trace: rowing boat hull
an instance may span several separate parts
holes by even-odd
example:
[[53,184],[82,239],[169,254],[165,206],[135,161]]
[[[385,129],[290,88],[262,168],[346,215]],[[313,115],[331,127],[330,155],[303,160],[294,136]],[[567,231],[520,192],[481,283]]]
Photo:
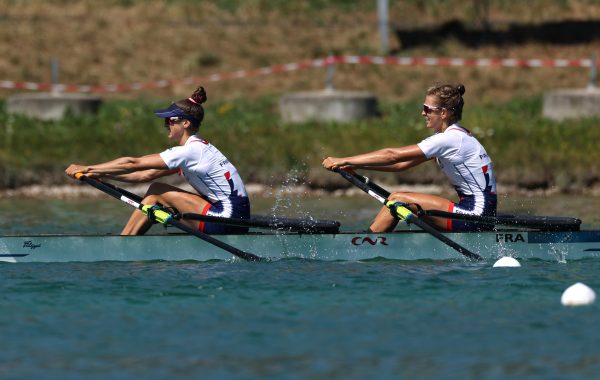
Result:
[[[0,261],[11,262],[87,262],[100,261],[195,260],[199,261],[232,259],[231,254],[192,236],[181,234],[139,236],[97,235],[52,235],[0,236]],[[405,260],[441,260],[463,258],[459,253],[427,234],[419,231],[401,231],[384,234],[343,233],[337,234],[259,234],[217,236],[219,239],[231,245],[260,256],[276,259],[290,257],[323,260],[364,260],[378,258]],[[545,232],[508,231],[504,232],[469,233],[449,233],[448,237],[485,258],[492,259],[507,255],[525,259],[533,258],[558,261],[596,257],[600,257],[600,231]]]

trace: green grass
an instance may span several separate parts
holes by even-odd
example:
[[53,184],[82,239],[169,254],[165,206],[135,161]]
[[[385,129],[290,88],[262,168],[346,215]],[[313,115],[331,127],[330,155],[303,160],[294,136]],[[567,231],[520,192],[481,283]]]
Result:
[[[318,178],[328,176],[319,166],[325,156],[344,156],[390,146],[400,146],[416,143],[429,134],[420,115],[420,100],[404,103],[381,103],[381,118],[347,124],[331,123],[283,124],[279,118],[277,98],[269,96],[256,100],[214,101],[207,106],[205,120],[199,134],[221,149],[238,168],[246,182],[281,183],[290,175],[319,184]],[[5,113],[4,103],[0,103],[0,164],[3,174],[0,178],[0,187],[11,187],[34,183],[58,183],[68,181],[61,171],[70,163],[95,163],[126,155],[135,156],[162,151],[170,145],[161,121],[151,111],[165,105],[148,101],[106,101],[97,115],[68,115],[62,121],[44,122]],[[494,161],[499,183],[532,188],[556,186],[565,191],[597,183],[600,173],[595,163],[600,162],[600,154],[596,142],[600,140],[600,130],[595,119],[559,122],[550,121],[541,117],[542,98],[537,97],[510,101],[504,104],[465,107],[463,124],[479,138]],[[396,176],[401,182],[445,182],[434,164],[427,164]]]

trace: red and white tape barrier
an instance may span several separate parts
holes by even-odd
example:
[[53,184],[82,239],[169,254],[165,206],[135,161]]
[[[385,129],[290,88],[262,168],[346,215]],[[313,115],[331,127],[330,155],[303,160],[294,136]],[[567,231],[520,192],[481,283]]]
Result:
[[511,58],[499,59],[480,58],[476,59],[460,58],[395,57],[367,56],[330,56],[330,57],[249,70],[240,70],[228,73],[216,74],[200,77],[193,77],[176,80],[162,80],[143,83],[94,85],[56,84],[45,83],[23,82],[4,80],[0,81],[0,88],[39,91],[46,91],[72,93],[116,93],[164,88],[176,85],[195,85],[203,83],[261,76],[279,73],[343,64],[389,65],[404,66],[441,66],[486,67],[553,68],[590,68],[594,65],[600,68],[600,61],[595,62],[591,59],[515,59]]

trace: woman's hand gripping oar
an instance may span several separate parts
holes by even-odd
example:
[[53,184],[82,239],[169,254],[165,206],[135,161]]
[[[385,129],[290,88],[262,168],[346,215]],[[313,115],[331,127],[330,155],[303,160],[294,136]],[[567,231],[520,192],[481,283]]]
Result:
[[189,226],[174,218],[172,214],[160,208],[156,208],[152,205],[145,205],[140,202],[141,197],[128,192],[120,192],[117,187],[108,185],[96,179],[87,176],[81,173],[77,173],[74,177],[98,189],[111,196],[124,202],[150,216],[155,221],[166,225],[169,224],[185,232],[195,236],[228,252],[246,261],[264,261],[266,260],[256,255],[241,250],[223,242],[211,236],[201,232]]
[[411,210],[401,203],[388,200],[389,193],[378,186],[370,187],[366,182],[361,180],[357,175],[341,169],[337,168],[334,170],[351,183],[371,196],[390,209],[393,214],[399,218],[416,225],[436,238],[457,251],[469,259],[474,260],[482,260],[481,256],[461,246],[413,214]]

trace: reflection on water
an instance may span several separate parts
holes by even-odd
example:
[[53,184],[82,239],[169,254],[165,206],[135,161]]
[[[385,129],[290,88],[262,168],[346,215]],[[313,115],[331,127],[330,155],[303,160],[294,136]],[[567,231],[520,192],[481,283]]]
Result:
[[[52,199],[47,200],[35,199],[0,199],[0,230],[2,235],[31,233],[118,233],[130,215],[132,208],[109,197],[101,198],[64,200]],[[311,196],[291,194],[268,198],[252,197],[253,214],[272,215],[287,217],[309,217],[340,220],[343,230],[365,230],[379,208],[379,204],[369,196],[340,197],[328,196]],[[573,216],[582,219],[585,227],[600,227],[600,197],[553,196],[551,197],[500,197],[500,212],[523,214]],[[162,226],[154,226],[155,230]]]

